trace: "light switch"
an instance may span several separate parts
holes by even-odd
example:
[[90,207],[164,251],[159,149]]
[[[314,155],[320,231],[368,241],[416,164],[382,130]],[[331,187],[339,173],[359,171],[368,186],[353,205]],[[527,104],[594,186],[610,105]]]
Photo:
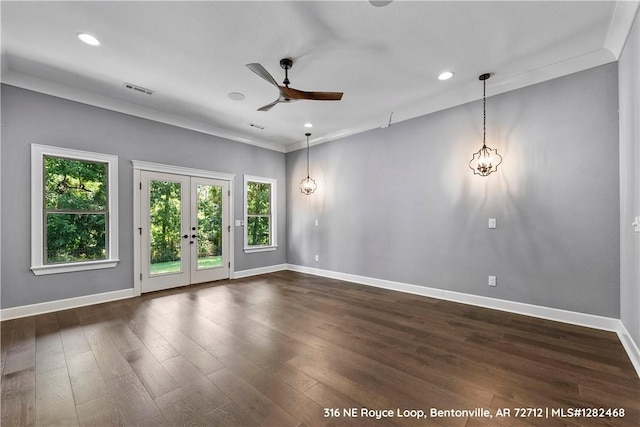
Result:
[[488,223],[488,228],[491,229],[495,229],[497,226],[496,218],[489,218]]
[[634,219],[634,221],[632,224],[632,225],[634,228],[635,232],[640,232],[640,216],[636,216]]
[[242,225],[242,220],[235,220],[235,226],[237,227],[241,227]]

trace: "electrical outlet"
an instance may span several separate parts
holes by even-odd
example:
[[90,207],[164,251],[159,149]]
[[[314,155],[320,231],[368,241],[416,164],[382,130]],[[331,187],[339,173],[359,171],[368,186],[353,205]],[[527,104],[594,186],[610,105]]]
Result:
[[319,255],[316,254],[315,257],[315,261],[318,262],[319,260]]
[[497,277],[495,276],[488,276],[488,285],[492,287],[496,287],[497,285]]
[[315,219],[314,225],[317,227],[319,224],[319,223],[318,219]]

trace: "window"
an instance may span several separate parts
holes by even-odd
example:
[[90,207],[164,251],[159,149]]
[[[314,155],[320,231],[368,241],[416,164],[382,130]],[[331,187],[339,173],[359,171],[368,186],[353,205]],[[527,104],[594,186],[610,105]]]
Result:
[[37,275],[114,267],[118,263],[117,190],[117,156],[107,155],[33,144],[31,161],[32,197],[32,271]]
[[244,180],[244,204],[245,208],[244,223],[244,249],[246,253],[276,250],[277,246],[276,237],[276,225],[277,221],[276,212],[276,180],[272,179],[245,175]]

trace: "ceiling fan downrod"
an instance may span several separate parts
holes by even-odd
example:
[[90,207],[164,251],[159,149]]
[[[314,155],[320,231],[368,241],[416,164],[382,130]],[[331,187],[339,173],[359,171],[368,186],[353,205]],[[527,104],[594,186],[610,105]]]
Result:
[[285,71],[285,78],[283,82],[283,83],[287,89],[290,82],[288,78],[288,71],[292,66],[294,61],[290,58],[284,58],[280,60],[280,65]]

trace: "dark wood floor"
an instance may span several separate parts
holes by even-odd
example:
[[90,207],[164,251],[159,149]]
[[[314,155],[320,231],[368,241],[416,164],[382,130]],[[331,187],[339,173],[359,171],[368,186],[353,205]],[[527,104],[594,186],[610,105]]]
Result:
[[[245,279],[193,286],[111,303],[2,322],[2,426],[50,425],[143,426],[176,425],[237,426],[297,426],[350,425],[387,426],[442,425],[446,426],[555,425],[640,426],[640,381],[615,334],[291,272],[281,272]],[[569,418],[551,417],[551,410],[568,412],[573,408],[600,408],[625,417]],[[467,410],[452,417],[431,417],[431,410]],[[417,419],[396,411],[423,410],[428,418]],[[516,408],[532,408],[527,417],[516,417]],[[363,417],[362,408],[387,412]],[[511,408],[511,416],[496,417],[502,408]],[[468,413],[486,409],[494,418]],[[349,408],[356,408],[357,418],[346,416]]]

